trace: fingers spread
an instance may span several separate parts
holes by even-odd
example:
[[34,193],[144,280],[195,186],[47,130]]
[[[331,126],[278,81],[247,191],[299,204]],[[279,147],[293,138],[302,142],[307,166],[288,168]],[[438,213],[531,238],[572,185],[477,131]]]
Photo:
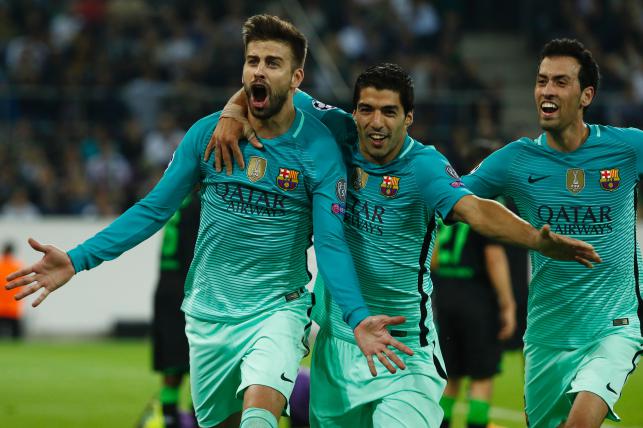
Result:
[[36,280],[35,276],[36,275],[32,273],[32,274],[21,276],[5,285],[5,289],[9,290],[12,289],[23,286],[28,285],[32,283]]
[[377,372],[375,366],[372,356],[373,355],[368,355],[367,357],[366,355],[368,365],[370,372],[373,377],[377,376]]
[[221,172],[222,170],[222,149],[220,145],[219,144],[215,144],[215,168],[216,172]]
[[383,352],[380,352],[376,354],[378,358],[378,359],[387,369],[390,373],[396,373],[396,369],[395,368],[386,357]]
[[243,155],[239,147],[238,143],[236,143],[232,145],[232,151],[235,161],[242,171],[245,167],[245,163],[244,160]]
[[579,263],[583,265],[588,268],[593,268],[593,264],[589,261],[579,256],[575,256],[574,259]]
[[41,304],[50,293],[51,292],[47,289],[43,287],[43,291],[32,304],[32,307],[36,307]]
[[393,352],[389,349],[388,348],[384,351],[389,360],[390,360],[398,367],[403,370],[406,369],[406,366],[402,360]]
[[45,252],[47,248],[39,242],[32,238],[29,238],[28,241],[29,245],[35,250],[41,252]]
[[223,163],[225,164],[226,170],[226,175],[231,175],[233,170],[232,159],[230,155],[230,151],[229,147],[228,147],[223,148],[222,146],[222,151]]
[[12,273],[6,277],[7,282],[8,281],[12,281],[17,278],[32,274],[33,272],[33,268],[34,267],[30,266],[17,271]]
[[216,145],[216,141],[214,135],[214,133],[211,137],[204,154],[204,161],[208,161],[212,151]]
[[20,290],[14,297],[16,300],[20,300],[32,294],[42,287],[43,286],[36,281],[31,281],[30,283],[31,285]]
[[406,320],[407,319],[403,316],[395,316],[391,317],[387,317],[385,320],[385,324],[390,325],[398,325],[404,323]]
[[400,351],[410,356],[412,356],[414,353],[408,346],[397,340],[393,339],[392,338],[389,344],[389,345],[394,347]]

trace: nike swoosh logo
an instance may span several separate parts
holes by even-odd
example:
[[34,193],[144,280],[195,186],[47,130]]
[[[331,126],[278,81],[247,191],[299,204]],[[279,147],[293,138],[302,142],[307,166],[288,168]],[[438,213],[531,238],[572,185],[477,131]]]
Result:
[[291,383],[295,383],[292,380],[288,379],[285,375],[285,373],[282,373],[281,376],[281,380],[286,381]]
[[551,176],[549,175],[542,176],[538,177],[532,177],[532,175],[531,174],[528,178],[528,182],[531,184],[535,183],[549,177]]
[[615,394],[619,394],[614,390],[612,389],[610,384],[609,382],[606,386],[607,390]]

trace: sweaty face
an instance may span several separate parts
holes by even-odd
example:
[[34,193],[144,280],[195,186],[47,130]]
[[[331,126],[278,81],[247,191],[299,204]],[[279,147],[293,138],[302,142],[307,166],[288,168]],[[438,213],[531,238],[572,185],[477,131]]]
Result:
[[289,90],[294,89],[293,82],[295,71],[292,65],[292,52],[287,44],[276,41],[252,41],[247,45],[243,73],[243,85],[246,93],[251,114],[260,119],[268,119],[279,112],[287,99]]
[[547,131],[561,131],[577,120],[582,120],[583,114],[583,107],[590,104],[593,93],[593,88],[587,88],[581,92],[580,82],[578,77],[581,67],[579,62],[574,57],[560,56],[544,58],[540,65],[537,77],[534,94],[541,128]]
[[380,164],[388,163],[395,158],[402,146],[413,116],[412,111],[405,114],[400,98],[399,93],[388,89],[380,90],[373,87],[362,88],[353,116],[356,122],[359,138],[360,149],[362,153],[369,161]]

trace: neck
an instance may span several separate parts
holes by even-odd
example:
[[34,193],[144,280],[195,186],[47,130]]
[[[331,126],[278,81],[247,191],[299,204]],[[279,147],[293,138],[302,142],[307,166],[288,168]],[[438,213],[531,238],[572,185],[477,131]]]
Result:
[[290,127],[291,127],[296,115],[292,95],[291,95],[284,104],[279,112],[269,118],[263,119],[255,117],[249,109],[248,112],[248,120],[255,133],[261,138],[269,139],[274,138],[287,132]]
[[574,122],[574,123],[560,131],[546,131],[547,141],[550,146],[555,149],[562,152],[571,152],[579,148],[585,141],[589,134],[589,130],[581,119]]

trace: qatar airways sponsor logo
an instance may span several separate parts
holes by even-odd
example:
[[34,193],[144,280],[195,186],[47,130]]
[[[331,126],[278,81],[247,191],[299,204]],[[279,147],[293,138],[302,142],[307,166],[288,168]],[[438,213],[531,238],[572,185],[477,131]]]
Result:
[[614,229],[612,224],[613,218],[612,207],[605,205],[601,206],[579,205],[542,205],[538,207],[537,214],[539,220],[544,223],[551,225],[553,231],[560,234],[569,235],[602,235],[611,233]]
[[383,236],[383,228],[384,224],[383,217],[386,211],[384,207],[367,201],[360,201],[356,199],[349,199],[349,203],[347,207],[344,220],[346,224],[365,232],[379,236]]
[[240,184],[228,183],[216,183],[214,186],[215,193],[226,205],[226,211],[231,212],[259,216],[270,217],[285,216],[285,208],[284,203],[285,199],[284,195],[247,187]]

